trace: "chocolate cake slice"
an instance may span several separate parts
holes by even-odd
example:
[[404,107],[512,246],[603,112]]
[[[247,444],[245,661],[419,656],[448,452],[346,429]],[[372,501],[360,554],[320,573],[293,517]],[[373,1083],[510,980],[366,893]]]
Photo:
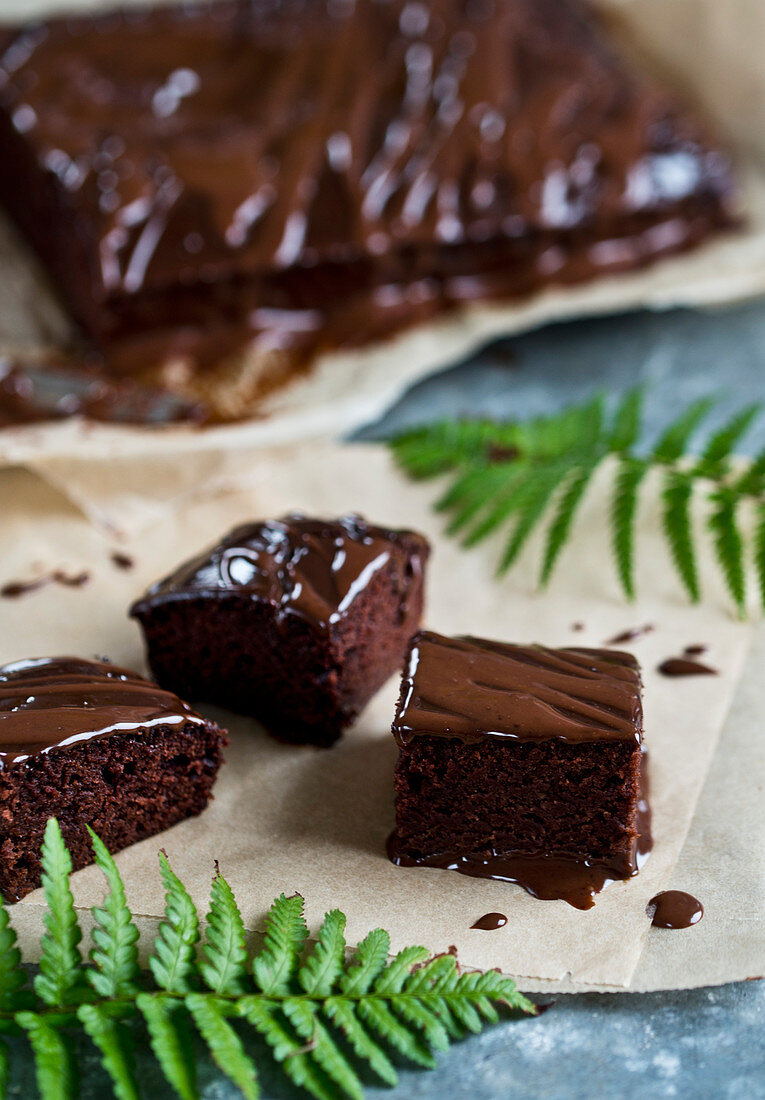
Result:
[[375,527],[356,515],[328,521],[293,515],[277,520],[240,525],[214,547],[179,568],[134,604],[131,613],[143,626],[150,665],[157,681],[170,690],[253,716],[282,740],[326,746],[332,744],[378,689],[402,664],[408,641],[419,625],[423,603],[423,571],[429,552],[427,541],[417,533]]
[[513,645],[471,637],[450,638],[423,631],[412,640],[392,730],[401,749],[395,772],[396,829],[388,847],[392,860],[401,865],[425,865],[518,883],[540,898],[563,898],[579,908],[590,908],[594,894],[609,881],[634,875],[650,843],[646,828],[647,806],[641,793],[642,733],[641,681],[634,657],[620,651]]
[[[203,396],[223,415],[239,415],[320,349],[365,343],[466,302],[516,299],[551,283],[569,283],[638,266],[690,247],[733,220],[733,186],[729,161],[675,96],[622,58],[587,7],[578,0],[439,1],[436,5],[398,0],[280,0],[236,0],[54,19],[0,34],[0,197],[44,262],[77,322],[104,348],[113,372],[142,373],[150,359],[168,355],[175,361],[163,380],[193,398]],[[249,340],[252,365],[221,371],[221,361]]]
[[93,861],[86,825],[90,825],[113,853],[159,832],[188,817],[199,814],[208,804],[227,738],[225,730],[199,716],[178,698],[132,672],[109,663],[72,657],[26,659],[0,667],[0,892],[6,901],[16,901],[41,884],[40,850],[47,819],[57,816],[76,870]]

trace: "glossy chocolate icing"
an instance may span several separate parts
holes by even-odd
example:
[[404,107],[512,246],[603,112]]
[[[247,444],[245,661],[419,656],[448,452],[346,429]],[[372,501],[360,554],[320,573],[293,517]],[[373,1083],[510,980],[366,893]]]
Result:
[[415,637],[404,674],[399,702],[392,729],[400,746],[419,736],[456,737],[468,742],[490,737],[530,740],[557,738],[571,742],[611,740],[642,740],[641,683],[637,663],[630,654],[609,650],[577,648],[555,649],[499,643],[471,637],[448,638],[424,630]]
[[421,551],[411,556],[411,580],[420,572],[428,549],[423,538],[410,532],[386,530],[366,523],[360,516],[349,515],[331,522],[292,514],[280,520],[251,523],[236,528],[214,547],[185,564],[149,590],[145,597],[134,604],[131,613],[138,617],[165,602],[179,599],[247,597],[272,604],[277,610],[277,618],[295,614],[325,628],[338,621],[379,571],[387,567],[397,544],[403,539],[421,544]]
[[[730,166],[670,94],[631,70],[611,49],[578,0],[433,0],[240,0],[58,20],[22,29],[0,51],[0,146],[20,176],[4,171],[0,187],[12,212],[50,267],[82,325],[102,343],[169,325],[195,330],[197,345],[208,326],[230,325],[257,353],[310,357],[323,348],[364,343],[462,302],[526,295],[540,286],[637,266],[657,255],[686,247],[732,219]],[[109,352],[107,370],[136,373],[140,343],[126,356]],[[51,244],[69,226],[66,248]],[[34,202],[25,181],[36,177]],[[187,349],[193,371],[198,348]]]
[[31,756],[118,733],[138,731],[149,726],[203,723],[203,719],[178,698],[128,670],[103,661],[93,661],[72,657],[59,657],[22,660],[0,667],[0,769],[23,763]]

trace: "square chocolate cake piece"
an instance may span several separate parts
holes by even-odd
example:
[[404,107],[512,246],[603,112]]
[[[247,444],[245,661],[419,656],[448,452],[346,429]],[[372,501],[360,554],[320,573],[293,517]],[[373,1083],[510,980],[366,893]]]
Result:
[[199,715],[178,698],[132,672],[106,662],[62,657],[22,660],[0,667],[0,892],[6,901],[16,901],[41,884],[41,847],[47,819],[57,816],[76,870],[93,861],[86,825],[91,826],[113,853],[156,834],[186,818],[200,813],[209,802],[227,732]]
[[[518,299],[551,283],[564,284],[642,266],[660,256],[689,248],[736,217],[730,160],[707,135],[704,125],[674,94],[622,57],[598,21],[580,0],[505,0],[501,3],[442,2],[436,9],[402,0],[338,3],[331,0],[232,0],[59,18],[0,33],[0,198],[43,260],[77,322],[105,348],[114,372],[142,373],[160,344],[148,340],[135,355],[114,354],[114,343],[175,329],[172,349],[187,369],[164,376],[190,396],[221,396],[220,358],[247,339],[257,362],[237,393],[256,398],[321,348],[363,344],[467,302]],[[212,329],[218,355],[198,355],[194,341]],[[221,399],[220,416],[242,413]]]
[[425,538],[413,532],[379,528],[352,514],[331,522],[292,514],[278,521],[256,522],[237,527],[218,544],[175,571],[134,604],[130,613],[142,623],[151,667],[158,683],[191,699],[213,702],[255,718],[281,740],[326,746],[332,744],[384,682],[402,666],[407,644],[419,625],[423,604],[423,571],[430,550]]
[[640,854],[648,847],[644,817],[648,809],[641,796],[642,728],[641,680],[635,659],[630,654],[611,650],[512,645],[471,637],[450,638],[424,631],[413,638],[392,729],[401,750],[395,772],[396,828],[388,851],[395,863],[455,869],[467,874],[516,882],[540,898],[563,898],[579,908],[589,908],[594,894],[609,881],[637,873]]

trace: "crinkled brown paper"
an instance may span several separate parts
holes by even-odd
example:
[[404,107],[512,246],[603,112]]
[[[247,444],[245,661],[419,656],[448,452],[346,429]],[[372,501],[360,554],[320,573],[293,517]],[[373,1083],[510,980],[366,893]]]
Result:
[[[655,850],[638,877],[604,890],[592,911],[580,912],[561,902],[539,902],[514,886],[436,870],[395,868],[385,857],[384,840],[392,825],[392,772],[396,751],[389,729],[396,685],[390,682],[339,745],[328,752],[282,745],[270,740],[254,722],[213,712],[233,733],[212,806],[202,815],[119,855],[132,907],[147,927],[157,922],[164,903],[155,858],[161,844],[202,911],[216,860],[238,895],[248,929],[258,930],[269,902],[281,891],[302,893],[313,929],[330,906],[346,911],[350,942],[379,925],[391,931],[394,948],[420,941],[436,952],[455,944],[465,966],[499,966],[529,988],[629,987],[633,980],[651,987],[685,986],[763,973],[762,860],[754,862],[764,815],[752,786],[762,774],[762,745],[757,692],[749,681],[726,732],[727,747],[709,777],[709,804],[702,802],[688,844],[688,832],[752,638],[752,628],[734,619],[710,560],[702,560],[705,604],[689,606],[669,567],[659,531],[657,486],[648,482],[639,522],[639,601],[628,607],[616,586],[605,534],[609,471],[595,481],[552,585],[543,594],[535,591],[538,539],[508,578],[494,579],[500,539],[468,552],[442,534],[442,521],[429,507],[439,486],[405,481],[382,446],[311,444],[254,452],[235,485],[213,497],[178,496],[175,508],[134,514],[119,543],[96,527],[49,485],[25,470],[5,470],[0,477],[0,584],[58,567],[92,571],[91,583],[80,590],[51,586],[18,600],[0,602],[0,660],[57,653],[106,654],[127,666],[144,667],[139,629],[125,614],[132,598],[179,561],[213,541],[234,523],[295,508],[329,516],[354,508],[378,522],[417,527],[433,540],[434,550],[428,581],[427,625],[437,630],[551,644],[599,645],[627,627],[650,622],[656,628],[633,644],[644,670],[646,741],[650,754]],[[685,932],[651,932],[646,903],[668,885],[690,888],[708,907],[702,924]],[[669,680],[656,673],[658,663],[693,643],[706,643],[719,676]],[[118,518],[121,499],[138,499],[149,468],[121,469],[121,496],[107,490],[98,506],[104,520]],[[36,892],[12,909],[25,948],[34,953],[42,903]],[[80,907],[98,902],[104,883],[92,867],[74,875],[75,900]],[[472,922],[488,911],[504,912],[509,923],[495,932],[471,930]],[[109,559],[115,545],[136,559],[134,571],[118,571]]]

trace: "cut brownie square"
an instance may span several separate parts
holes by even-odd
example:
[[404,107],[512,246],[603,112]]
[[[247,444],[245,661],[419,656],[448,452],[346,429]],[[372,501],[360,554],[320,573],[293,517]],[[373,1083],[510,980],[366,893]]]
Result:
[[541,898],[561,897],[580,908],[590,908],[593,896],[606,882],[634,874],[647,839],[640,815],[648,810],[641,797],[642,725],[641,682],[637,663],[629,653],[602,649],[555,649],[499,643],[472,637],[449,638],[423,631],[412,640],[393,727],[401,751],[395,771],[396,825],[389,852],[396,864],[421,864],[516,882]]
[[216,545],[153,587],[130,610],[144,628],[150,664],[158,683],[182,695],[215,703],[256,718],[282,740],[326,746],[332,744],[389,676],[401,668],[408,641],[419,625],[423,602],[423,569],[429,553],[427,541],[417,533],[378,528],[353,515],[332,522],[293,515],[278,521],[257,522],[238,527]]
[[153,835],[186,818],[200,813],[207,806],[227,738],[226,731],[200,716],[178,698],[132,672],[103,661],[64,657],[23,660],[0,667],[0,892],[6,901],[17,900],[41,884],[40,852],[47,819],[57,816],[76,870],[93,861],[86,825],[90,825],[113,853]]

